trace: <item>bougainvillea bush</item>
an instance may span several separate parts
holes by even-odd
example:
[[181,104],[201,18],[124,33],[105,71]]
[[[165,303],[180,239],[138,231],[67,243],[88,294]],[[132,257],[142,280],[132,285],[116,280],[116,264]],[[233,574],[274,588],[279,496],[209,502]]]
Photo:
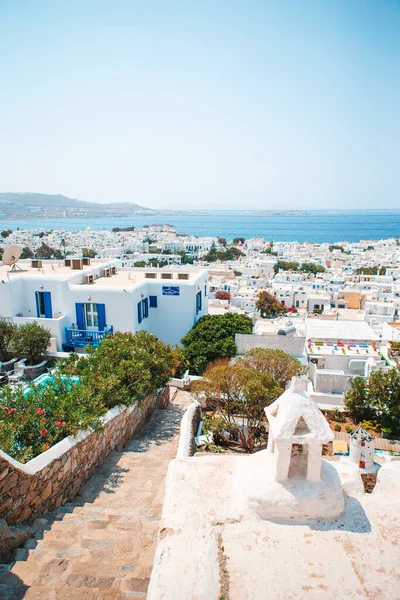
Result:
[[136,333],[118,333],[105,339],[99,347],[87,349],[87,357],[71,354],[68,359],[60,361],[52,380],[45,384],[12,389],[7,386],[0,389],[0,449],[21,462],[27,462],[67,436],[89,427],[95,429],[101,427],[101,416],[114,406],[127,406],[142,400],[148,395],[165,385],[180,367],[183,359],[181,351],[164,344],[151,334],[143,331]]

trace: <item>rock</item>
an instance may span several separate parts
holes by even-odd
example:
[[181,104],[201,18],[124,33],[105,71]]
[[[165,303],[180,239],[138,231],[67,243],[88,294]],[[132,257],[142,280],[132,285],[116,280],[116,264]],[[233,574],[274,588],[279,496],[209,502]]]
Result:
[[19,525],[17,526],[10,526],[2,519],[0,519],[0,562],[12,562],[12,551],[22,545],[29,538],[33,536],[33,530],[29,527]]

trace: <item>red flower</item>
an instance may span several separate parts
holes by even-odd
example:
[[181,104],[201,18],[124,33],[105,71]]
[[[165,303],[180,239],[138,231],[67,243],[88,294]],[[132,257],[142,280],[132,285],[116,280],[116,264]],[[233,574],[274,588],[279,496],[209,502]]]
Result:
[[48,431],[45,427],[41,432],[41,436],[44,437],[47,435]]
[[66,424],[65,421],[62,421],[61,424],[62,427],[65,427]]
[[47,450],[51,447],[50,446],[49,444],[45,444],[44,449]]
[[60,421],[56,421],[55,420],[54,425],[59,426],[61,425],[61,422]]
[[38,412],[36,413],[40,415],[44,415],[46,414],[44,410],[40,408],[38,408],[36,412]]

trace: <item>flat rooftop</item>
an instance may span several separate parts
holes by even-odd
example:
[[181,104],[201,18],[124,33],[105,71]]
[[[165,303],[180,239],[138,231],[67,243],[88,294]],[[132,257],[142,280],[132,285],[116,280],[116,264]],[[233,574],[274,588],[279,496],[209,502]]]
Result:
[[64,279],[69,277],[73,278],[80,275],[84,277],[91,274],[99,274],[100,269],[112,266],[117,267],[116,273],[108,277],[101,276],[95,279],[94,283],[89,285],[122,286],[134,283],[138,283],[144,280],[155,280],[168,282],[171,281],[182,283],[186,280],[193,280],[205,269],[193,268],[184,268],[175,266],[172,268],[148,268],[124,269],[118,268],[115,260],[111,259],[104,259],[102,260],[92,260],[90,265],[83,265],[83,269],[73,269],[69,266],[65,266],[64,261],[52,261],[43,260],[40,268],[32,267],[31,261],[20,261],[16,264],[21,268],[11,271],[10,265],[0,264],[0,277],[9,277],[10,281],[14,277],[51,277]]
[[379,337],[369,325],[365,321],[357,320],[327,320],[309,319],[306,326],[307,338],[315,339],[342,340],[379,341]]

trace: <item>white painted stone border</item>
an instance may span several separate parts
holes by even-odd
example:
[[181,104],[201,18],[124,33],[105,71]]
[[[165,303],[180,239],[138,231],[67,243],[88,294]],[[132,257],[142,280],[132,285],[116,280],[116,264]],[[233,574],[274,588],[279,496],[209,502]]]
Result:
[[201,415],[201,407],[199,401],[193,400],[186,410],[183,416],[180,427],[180,434],[178,448],[176,458],[186,458],[193,455],[193,449],[194,437],[196,433],[194,430],[194,423],[200,410]]

